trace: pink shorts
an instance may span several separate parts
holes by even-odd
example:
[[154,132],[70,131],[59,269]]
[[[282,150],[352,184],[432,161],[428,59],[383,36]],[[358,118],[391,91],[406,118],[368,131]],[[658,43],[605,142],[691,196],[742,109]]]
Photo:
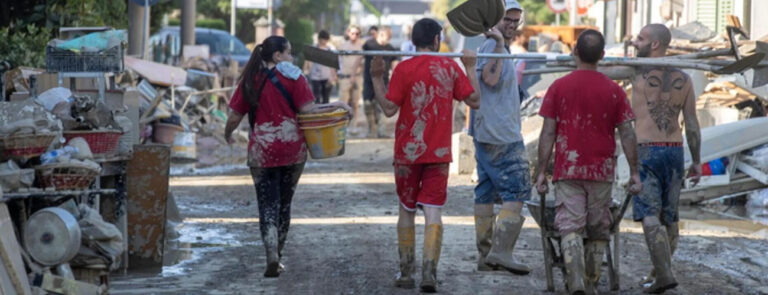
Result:
[[562,237],[573,232],[581,234],[583,237],[595,240],[610,240],[610,230],[613,220],[613,216],[610,209],[612,202],[611,192],[612,190],[612,183],[608,182],[604,182],[580,180],[560,180],[555,183],[556,209],[555,225]]
[[416,211],[418,206],[435,207],[442,207],[446,202],[449,167],[449,163],[437,163],[435,164],[417,164],[409,165],[395,164],[395,174],[396,188],[400,203],[407,211]]

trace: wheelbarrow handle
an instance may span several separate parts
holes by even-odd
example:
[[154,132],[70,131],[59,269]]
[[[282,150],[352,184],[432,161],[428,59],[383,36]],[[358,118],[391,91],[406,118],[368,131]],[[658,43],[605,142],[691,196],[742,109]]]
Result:
[[625,213],[628,208],[629,204],[633,197],[633,194],[627,192],[624,200],[622,204],[618,215],[614,221],[614,223],[613,227],[614,231],[618,231],[619,225]]
[[539,193],[540,199],[540,204],[539,208],[540,214],[540,226],[542,230],[542,234],[544,233],[547,225],[547,219],[545,214],[546,210],[546,193]]

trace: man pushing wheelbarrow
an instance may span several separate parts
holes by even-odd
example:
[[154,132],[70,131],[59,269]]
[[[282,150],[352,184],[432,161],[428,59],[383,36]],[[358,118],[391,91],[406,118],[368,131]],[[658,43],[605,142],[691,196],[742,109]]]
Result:
[[573,53],[578,68],[568,75],[554,82],[547,92],[540,110],[544,123],[539,140],[538,161],[535,185],[540,194],[546,194],[548,187],[545,172],[556,142],[553,178],[556,202],[555,225],[561,237],[561,249],[566,271],[567,288],[570,294],[596,293],[604,251],[610,238],[610,232],[614,217],[610,211],[612,185],[616,160],[614,156],[615,146],[615,127],[619,130],[621,143],[631,170],[629,192],[636,195],[642,188],[637,166],[636,138],[633,128],[634,114],[622,88],[606,76],[596,71],[598,62],[604,55],[604,38],[598,31],[588,30],[580,35]]

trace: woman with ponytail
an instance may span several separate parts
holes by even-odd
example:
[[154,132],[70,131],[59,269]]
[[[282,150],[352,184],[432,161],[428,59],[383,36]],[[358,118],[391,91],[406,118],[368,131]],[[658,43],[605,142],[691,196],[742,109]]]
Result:
[[277,277],[284,268],[280,261],[290,223],[290,208],[293,195],[307,158],[305,140],[297,121],[297,114],[326,112],[336,108],[352,109],[341,101],[328,104],[314,104],[315,100],[305,77],[301,75],[301,69],[292,64],[291,45],[286,38],[278,36],[270,36],[255,48],[240,77],[238,86],[230,102],[230,112],[225,130],[225,138],[231,145],[233,131],[237,128],[244,117],[248,116],[251,129],[248,148],[248,162],[256,189],[259,214],[260,231],[266,251],[267,266],[264,277]]

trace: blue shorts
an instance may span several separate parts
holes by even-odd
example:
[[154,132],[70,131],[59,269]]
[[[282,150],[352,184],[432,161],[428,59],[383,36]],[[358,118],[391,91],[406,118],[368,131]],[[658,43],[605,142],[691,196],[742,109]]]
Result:
[[505,202],[520,201],[526,201],[530,199],[531,189],[531,184],[529,166],[525,152],[525,147],[523,142],[517,142],[509,144],[490,144],[474,141],[475,149],[475,156],[477,164],[478,183],[475,189],[475,204],[490,204],[500,199]]
[[684,152],[682,146],[662,146],[650,144],[652,145],[640,145],[638,148],[639,172],[643,187],[641,193],[633,197],[633,217],[635,221],[640,221],[647,216],[658,216],[661,223],[665,225],[679,221],[678,203],[684,176]]

